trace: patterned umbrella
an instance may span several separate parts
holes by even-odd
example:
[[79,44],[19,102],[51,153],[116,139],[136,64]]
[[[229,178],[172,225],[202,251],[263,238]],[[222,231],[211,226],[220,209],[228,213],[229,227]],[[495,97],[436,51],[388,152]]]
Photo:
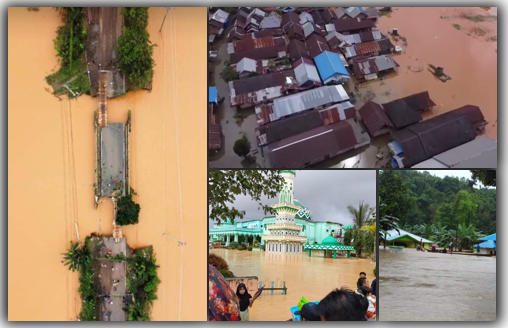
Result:
[[213,266],[209,264],[209,321],[240,321],[239,301],[235,293],[224,279],[223,275]]

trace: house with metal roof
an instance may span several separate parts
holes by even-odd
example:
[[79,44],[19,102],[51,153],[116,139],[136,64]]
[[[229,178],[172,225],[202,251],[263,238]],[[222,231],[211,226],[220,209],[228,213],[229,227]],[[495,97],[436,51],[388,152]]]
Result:
[[282,19],[280,15],[277,12],[273,11],[267,16],[262,19],[260,23],[260,29],[264,29],[279,28],[281,27]]
[[312,15],[311,14],[307,12],[304,12],[299,15],[300,23],[300,25],[303,25],[308,22],[314,23],[314,19]]
[[257,61],[249,58],[244,58],[237,63],[235,69],[239,74],[239,77],[242,78],[246,77],[253,73],[257,72]]
[[399,231],[391,230],[386,233],[386,245],[398,246],[402,246],[408,248],[416,248],[419,244],[420,240],[422,240],[423,246],[425,248],[430,248],[434,242],[425,238],[416,235],[406,231],[399,229]]
[[272,108],[273,112],[271,116],[271,122],[287,116],[311,109],[321,109],[333,104],[346,101],[350,99],[348,94],[341,85],[335,85],[333,86],[324,86],[284,97],[274,100]]
[[497,169],[497,141],[484,137],[478,136],[473,140],[464,144],[434,156],[427,160],[414,165],[412,168],[452,168],[456,169],[465,168],[471,169],[476,168],[488,168]]
[[331,50],[326,40],[322,35],[317,33],[313,33],[306,39],[305,44],[309,53],[310,57],[313,58],[315,57],[324,51],[328,50],[329,51]]
[[379,73],[383,73],[391,71],[397,71],[398,66],[390,55],[381,55],[366,59],[362,59],[357,61],[352,64],[353,72],[356,78],[361,79],[370,80],[374,80],[379,77]]
[[343,83],[347,82],[351,78],[349,73],[343,64],[339,54],[328,51],[324,51],[314,58],[315,63],[322,81],[324,85],[335,83]]
[[480,250],[479,254],[484,254],[495,255],[497,246],[496,239],[496,235],[498,234],[494,234],[478,239],[484,242],[482,242],[473,246],[476,251],[478,245],[480,246]]
[[372,101],[367,101],[358,111],[362,120],[364,123],[369,133],[373,137],[375,137],[389,133],[392,130],[393,126],[392,122],[386,114],[382,106]]
[[295,76],[299,86],[302,87],[321,86],[322,84],[317,69],[312,60],[305,58],[301,58],[296,61],[293,64]]
[[364,31],[368,31],[375,27],[375,22],[368,20],[362,20],[359,18],[344,18],[346,19],[341,19],[334,21],[335,31],[348,34],[356,33]]

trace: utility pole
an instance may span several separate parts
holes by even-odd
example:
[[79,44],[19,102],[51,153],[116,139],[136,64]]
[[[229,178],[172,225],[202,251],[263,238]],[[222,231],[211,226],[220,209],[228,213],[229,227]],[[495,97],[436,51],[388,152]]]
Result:
[[161,25],[161,27],[159,31],[160,32],[162,31],[163,25],[164,25],[167,14],[170,8],[171,7],[167,7],[166,10],[166,11],[163,21]]

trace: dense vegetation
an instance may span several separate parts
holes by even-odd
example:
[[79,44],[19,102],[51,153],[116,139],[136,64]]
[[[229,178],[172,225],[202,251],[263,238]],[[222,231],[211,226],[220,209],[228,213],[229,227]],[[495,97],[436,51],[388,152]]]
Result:
[[124,309],[128,315],[128,321],[150,321],[150,314],[153,303],[157,298],[156,293],[160,281],[157,275],[158,264],[156,266],[156,260],[154,256],[152,247],[147,247],[136,251],[128,260],[127,304]]
[[121,10],[125,20],[125,25],[122,36],[117,40],[118,66],[126,76],[131,84],[132,88],[136,90],[144,88],[149,88],[152,82],[154,62],[152,57],[153,49],[156,45],[151,43],[149,33],[147,32],[148,20],[148,7],[132,7]]
[[70,98],[74,98],[84,93],[90,94],[91,88],[86,71],[85,63],[83,61],[83,56],[86,49],[87,34],[85,24],[85,9],[82,7],[60,7],[55,8],[61,14],[64,25],[58,27],[57,32],[57,36],[54,40],[55,48],[60,59],[61,67],[57,72],[46,77],[46,82],[53,86],[55,96],[56,95],[67,93]]
[[241,211],[230,205],[235,203],[236,196],[241,194],[250,196],[252,200],[258,203],[259,207],[263,210],[265,215],[269,213],[275,216],[276,212],[271,206],[261,203],[261,196],[266,195],[269,199],[277,196],[284,184],[284,179],[277,170],[235,170],[229,171],[215,170],[211,170],[208,177],[209,215],[209,219],[216,222],[225,222],[229,219],[233,220],[237,218],[241,219],[245,216],[245,211]]
[[244,157],[244,158],[250,153],[251,147],[250,141],[247,139],[246,135],[243,135],[240,139],[236,140],[233,147],[234,152],[240,157]]
[[223,70],[220,74],[220,77],[226,82],[228,82],[239,79],[239,74],[236,70],[236,69],[231,66],[229,60],[225,60],[224,63]]
[[[496,233],[496,188],[473,188],[474,181],[447,176],[443,178],[436,177],[427,172],[421,172],[409,170],[400,171],[384,171],[380,173],[380,198],[383,204],[390,207],[384,214],[398,219],[398,226],[402,229],[429,239],[443,245],[452,240],[463,247],[467,247],[469,241],[474,241],[481,236]],[[476,172],[475,176],[481,183],[483,179],[486,184],[495,185],[495,171],[486,172]]]
[[70,270],[79,272],[79,283],[80,285],[78,290],[82,303],[81,311],[78,318],[82,321],[96,321],[96,302],[98,293],[95,289],[94,282],[94,275],[92,269],[92,258],[91,241],[88,237],[83,244],[71,242],[71,245],[69,249],[64,255],[64,265],[68,266]]
[[209,254],[209,264],[213,266],[225,277],[234,277],[234,275],[229,269],[229,267],[226,261],[221,257],[217,255],[213,254]]
[[344,245],[348,245],[354,246],[357,257],[361,257],[363,252],[368,258],[371,254],[375,254],[375,235],[376,231],[375,218],[375,208],[370,207],[369,205],[361,201],[357,208],[352,206],[348,206],[348,210],[352,216],[353,222],[353,228],[346,230],[343,237],[343,241]]
[[136,193],[131,189],[131,191],[128,195],[120,197],[117,202],[116,224],[123,226],[133,224],[137,224],[139,220],[140,205],[136,203],[132,200],[132,196]]

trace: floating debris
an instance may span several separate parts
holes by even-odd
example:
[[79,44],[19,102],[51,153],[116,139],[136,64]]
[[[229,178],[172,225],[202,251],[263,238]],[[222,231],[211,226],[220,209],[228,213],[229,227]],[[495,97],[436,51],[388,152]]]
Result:
[[450,77],[444,73],[444,68],[440,67],[435,67],[434,65],[430,64],[429,65],[429,69],[428,69],[432,74],[438,78],[443,82],[445,82],[452,79]]

